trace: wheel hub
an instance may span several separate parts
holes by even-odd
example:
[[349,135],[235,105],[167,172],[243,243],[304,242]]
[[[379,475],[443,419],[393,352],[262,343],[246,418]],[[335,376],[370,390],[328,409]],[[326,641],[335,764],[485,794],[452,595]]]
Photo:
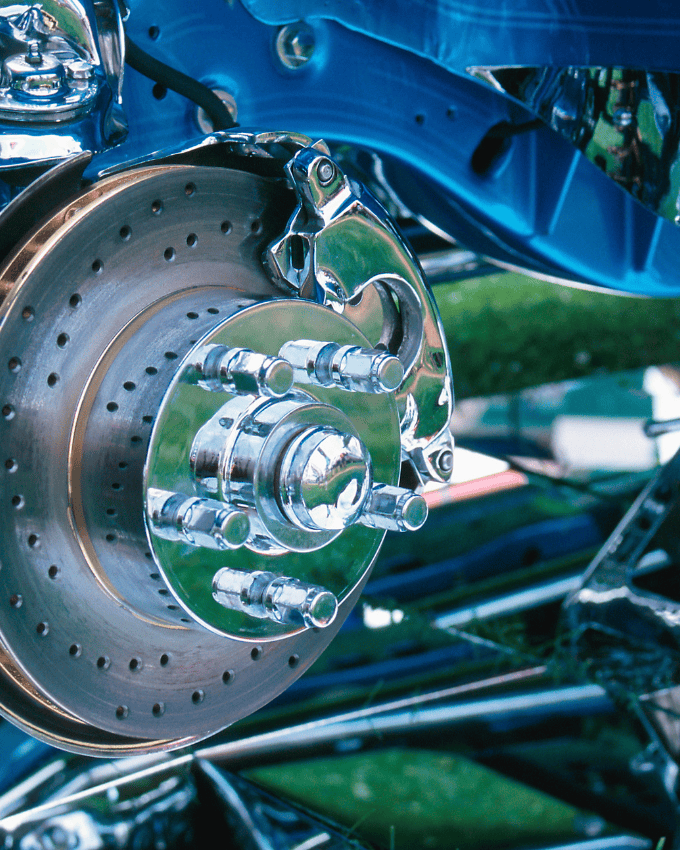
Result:
[[323,650],[355,603],[386,530],[419,528],[427,513],[422,497],[398,486],[404,424],[397,388],[405,381],[403,363],[371,329],[383,300],[366,294],[363,305],[335,310],[297,297],[283,297],[262,259],[294,210],[295,198],[286,182],[221,168],[176,165],[143,168],[103,180],[61,208],[18,248],[0,273],[4,299],[0,335],[7,358],[0,380],[6,459],[0,529],[6,542],[0,573],[1,713],[36,735],[67,749],[105,755],[171,749],[205,737],[262,705],[290,684]]

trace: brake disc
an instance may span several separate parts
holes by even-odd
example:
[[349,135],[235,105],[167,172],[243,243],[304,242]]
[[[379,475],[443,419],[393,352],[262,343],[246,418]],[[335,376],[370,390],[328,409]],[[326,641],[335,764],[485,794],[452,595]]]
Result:
[[[301,187],[290,165],[288,180],[220,167],[151,164],[104,179],[65,204],[19,245],[0,272],[3,300],[0,336],[6,360],[0,378],[5,473],[0,518],[4,543],[0,573],[0,709],[5,717],[56,746],[91,754],[118,755],[178,747],[208,736],[269,701],[301,674],[327,645],[356,601],[386,531],[419,528],[427,513],[421,496],[398,486],[401,455],[411,460],[422,481],[437,464],[447,467],[446,423],[451,399],[446,354],[416,265],[396,235],[389,236],[411,265],[416,284],[394,263],[381,266],[387,285],[368,275],[329,306],[321,290],[285,294],[268,258],[298,234],[291,223],[300,219]],[[387,220],[378,217],[370,237],[384,248]],[[306,241],[320,256],[328,220]],[[305,148],[322,177],[325,153]],[[333,217],[367,215],[356,202]],[[421,314],[420,323],[406,317],[415,302]],[[395,336],[395,322],[416,332]],[[312,257],[309,275],[323,279]]]

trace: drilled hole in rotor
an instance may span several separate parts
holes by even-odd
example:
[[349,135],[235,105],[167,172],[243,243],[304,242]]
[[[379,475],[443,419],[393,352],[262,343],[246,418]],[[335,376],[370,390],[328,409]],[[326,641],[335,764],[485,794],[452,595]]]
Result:
[[7,404],[3,406],[2,411],[3,418],[8,421],[14,418],[15,414],[15,409],[11,404]]
[[194,233],[190,233],[187,237],[186,242],[187,246],[191,248],[195,247],[197,245],[198,239],[197,235]]
[[152,708],[152,713],[154,717],[160,717],[164,714],[165,707],[163,703],[155,703]]
[[160,660],[160,664],[163,668],[164,667],[168,665],[170,659],[168,654],[165,653],[161,655]]
[[151,206],[151,210],[153,214],[160,215],[163,210],[163,206],[162,201],[157,199],[152,202]]
[[69,655],[72,657],[80,657],[82,652],[82,648],[80,644],[74,643],[69,648]]
[[168,262],[174,261],[176,255],[174,248],[168,246],[164,252],[164,259]]
[[255,235],[259,235],[262,231],[262,223],[258,220],[254,220],[251,224],[250,228],[252,233]]
[[54,388],[59,381],[59,375],[56,373],[51,373],[47,379],[47,383],[50,388]]
[[134,382],[130,381],[126,381],[123,385],[123,387],[126,391],[131,392],[135,390],[136,389],[136,385]]
[[40,545],[40,539],[39,535],[33,533],[28,536],[27,541],[29,548],[38,548]]
[[116,708],[115,714],[118,719],[124,719],[128,717],[129,711],[128,706],[121,705]]
[[167,589],[163,588],[161,589],[159,589],[158,594],[162,596],[167,596],[169,595],[169,591]]
[[164,355],[166,359],[171,360],[177,359],[178,355],[178,354],[172,351],[166,351]]
[[153,416],[149,415],[144,415],[142,418],[142,422],[146,424],[151,424],[153,421]]
[[230,233],[232,229],[232,225],[231,222],[227,221],[223,221],[220,226],[221,232],[226,235]]
[[288,663],[291,668],[295,668],[298,664],[300,660],[298,654],[294,654],[289,657],[288,662]]
[[251,651],[251,657],[253,661],[261,659],[263,655],[263,651],[261,647],[254,647]]
[[41,636],[46,636],[49,631],[49,624],[45,621],[41,621],[43,622],[38,623],[36,627],[36,632]]
[[116,535],[112,533],[108,533],[105,538],[107,542],[112,543],[118,542],[117,541],[117,537]]
[[102,273],[103,269],[103,264],[100,259],[96,259],[92,264],[91,268],[92,268],[93,273],[98,275]]
[[153,376],[157,374],[158,373],[158,369],[156,367],[152,366],[148,366],[145,371],[148,375]]
[[21,594],[13,594],[10,598],[9,603],[11,607],[16,609],[20,608],[23,602],[23,598]]
[[167,610],[174,611],[175,611],[179,610],[179,606],[172,604],[170,604],[166,606]]
[[211,315],[215,315],[219,314],[219,309],[217,308],[211,307],[207,309],[207,313]]
[[129,669],[134,672],[140,670],[142,665],[141,659],[137,657],[133,657],[129,663]]
[[57,343],[58,347],[63,348],[69,343],[70,339],[69,335],[65,333],[60,333],[57,338]]
[[58,576],[60,572],[59,568],[55,565],[51,565],[48,569],[48,575],[50,579],[55,580]]
[[106,509],[106,514],[113,517],[117,515],[117,510],[111,507]]
[[188,624],[191,623],[191,622],[192,621],[187,618],[180,618],[180,622]]
[[111,485],[112,489],[116,491],[119,491],[123,489],[123,485],[118,482],[113,482]]
[[82,302],[82,298],[78,293],[74,293],[69,300],[69,304],[71,308],[75,309],[80,306]]
[[196,185],[191,182],[190,182],[185,185],[185,193],[187,197],[189,197],[193,196],[196,192]]
[[130,226],[124,225],[119,232],[120,237],[123,241],[127,241],[131,238],[132,232]]
[[98,669],[103,670],[108,669],[110,665],[110,660],[108,656],[100,656],[97,660],[96,665]]
[[143,442],[142,437],[141,437],[137,435],[133,435],[130,439],[131,444],[134,445],[139,445]]
[[222,675],[222,680],[224,684],[230,684],[234,679],[235,675],[233,670],[226,670]]
[[199,689],[193,692],[192,697],[192,703],[196,705],[202,703],[205,697],[204,691]]
[[160,28],[154,25],[150,27],[149,26],[148,35],[151,40],[157,40],[160,34]]
[[17,461],[13,458],[7,458],[4,465],[6,469],[9,473],[13,473],[17,471],[18,467]]
[[415,123],[421,126],[425,123],[425,115],[422,113],[417,113],[414,117]]
[[167,95],[168,91],[167,87],[157,82],[152,88],[152,94],[155,99],[159,100],[163,100]]
[[17,494],[11,498],[11,503],[14,508],[18,510],[24,507],[25,503],[24,496]]
[[119,462],[118,466],[120,470],[125,470],[128,466],[127,462],[123,461]]
[[11,373],[16,374],[21,370],[22,364],[20,358],[16,357],[11,357],[8,362],[8,368]]
[[35,316],[34,309],[30,306],[25,306],[22,312],[22,317],[25,321],[29,322],[33,320]]
[[109,412],[116,412],[119,408],[118,404],[116,402],[112,401],[108,403],[107,403],[106,407]]

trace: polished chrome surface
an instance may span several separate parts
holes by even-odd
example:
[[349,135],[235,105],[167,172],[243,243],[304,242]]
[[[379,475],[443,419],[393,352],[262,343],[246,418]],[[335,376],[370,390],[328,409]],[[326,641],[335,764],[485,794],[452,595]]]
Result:
[[213,500],[150,489],[147,495],[147,511],[153,534],[167,539],[218,550],[235,549],[243,545],[249,535],[250,525],[247,515],[240,511]]
[[275,48],[277,57],[285,68],[291,70],[296,70],[306,65],[313,57],[316,47],[316,41],[314,32],[311,26],[303,21],[281,27],[275,38]]
[[374,484],[363,513],[359,519],[362,524],[369,526],[397,532],[414,531],[422,527],[427,519],[428,513],[427,503],[423,497],[405,488],[390,486],[382,484]]
[[248,349],[213,345],[206,345],[199,349],[192,359],[191,367],[194,371],[196,382],[205,389],[217,392],[221,391],[240,394],[266,395],[275,398],[285,396],[292,388],[294,375],[292,367],[283,359],[259,354]]
[[256,618],[267,619],[283,624],[291,624],[313,628],[324,628],[331,625],[337,614],[338,604],[336,597],[324,588],[302,582],[294,578],[278,576],[271,572],[257,571],[250,573],[224,568],[217,572],[213,580],[213,596],[220,605]]
[[363,509],[370,488],[371,474],[371,461],[367,450],[361,440],[351,434],[343,433],[333,428],[314,426],[303,431],[293,439],[280,460],[278,485],[283,511],[291,522],[301,528],[316,531],[344,529],[355,521]]
[[[680,188],[676,175],[680,153],[678,134],[678,73],[609,67],[500,67],[470,67],[468,72],[522,103],[562,136],[568,139],[592,162],[648,209],[676,223],[680,223]],[[499,139],[509,144],[513,133],[523,129],[509,124],[499,128]]]
[[122,108],[123,43],[119,6],[113,0],[85,1],[68,0],[46,7],[40,4],[11,3],[4,0],[0,6],[0,33],[3,37],[2,68],[0,79],[0,128],[3,134],[0,168],[18,168],[52,163],[86,150],[97,151],[122,140],[127,130]]
[[[446,376],[449,370],[448,353],[433,297],[415,258],[398,235],[382,207],[359,184],[349,179],[336,164],[332,174],[327,169],[328,156],[318,149],[304,148],[296,152],[286,167],[298,196],[298,205],[282,238],[271,243],[267,252],[267,263],[274,280],[283,291],[315,299],[351,316],[353,308],[374,286],[379,294],[383,320],[371,345],[399,358],[404,371],[404,377],[395,392],[401,424],[402,451],[422,483],[448,480],[450,473],[439,461],[440,455],[451,455],[452,439],[448,425],[453,403],[452,387]],[[350,256],[342,247],[348,244],[356,245],[357,253]],[[396,373],[390,366],[388,384],[397,381]],[[314,371],[301,364],[308,375]]]
[[334,343],[311,340],[299,340],[286,343],[278,354],[292,365],[296,382],[303,384],[316,384],[320,386],[338,386],[349,391],[378,393],[395,391],[404,379],[404,368],[398,358],[381,349],[362,349],[357,346],[340,346]]

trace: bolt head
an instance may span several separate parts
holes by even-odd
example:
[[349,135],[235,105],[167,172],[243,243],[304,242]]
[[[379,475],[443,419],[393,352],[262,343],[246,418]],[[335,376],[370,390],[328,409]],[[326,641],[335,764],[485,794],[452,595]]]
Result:
[[318,628],[324,628],[330,625],[333,621],[337,613],[338,607],[337,599],[333,593],[326,591],[316,592],[308,599],[303,612],[303,619],[306,626]]
[[386,357],[380,361],[376,376],[380,385],[385,391],[390,392],[396,390],[401,384],[404,378],[404,370],[403,365],[397,357]]
[[449,475],[453,468],[453,454],[449,449],[445,449],[438,454],[436,463],[439,470],[443,475]]
[[229,511],[214,528],[212,535],[218,543],[222,544],[225,548],[234,549],[238,548],[245,544],[250,532],[250,522],[248,516],[244,513],[240,511]]
[[315,49],[315,37],[312,28],[304,23],[297,23],[282,27],[277,34],[275,45],[278,58],[285,67],[293,70],[304,66],[313,56]]
[[263,384],[268,390],[267,394],[273,397],[283,397],[291,390],[294,379],[294,373],[293,368],[290,363],[277,357],[268,367],[263,377]]
[[415,531],[421,528],[427,519],[428,513],[428,507],[426,501],[421,495],[414,494],[406,500],[403,506],[402,521],[405,530],[410,531]]
[[319,163],[317,166],[317,176],[320,184],[325,186],[331,183],[335,177],[336,171],[335,165],[329,160],[324,158]]

